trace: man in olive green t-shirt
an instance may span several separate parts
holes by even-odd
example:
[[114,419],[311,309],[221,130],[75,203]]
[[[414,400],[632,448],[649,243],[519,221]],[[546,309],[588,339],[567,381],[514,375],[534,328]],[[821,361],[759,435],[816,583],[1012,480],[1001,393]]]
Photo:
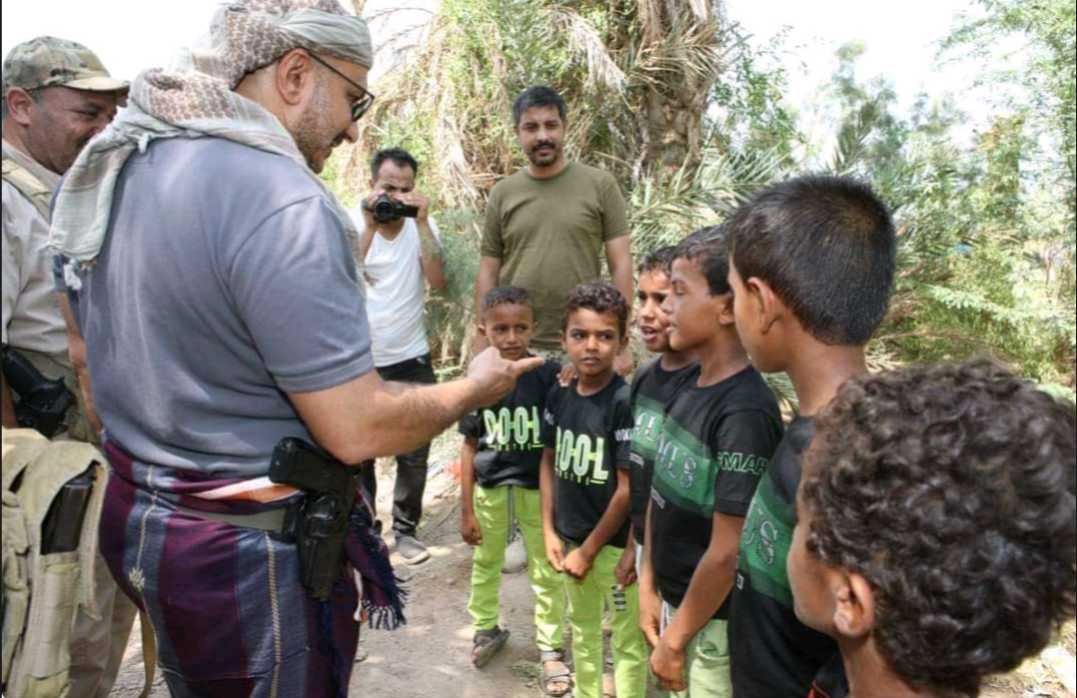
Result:
[[[518,140],[529,160],[529,166],[497,183],[488,200],[476,289],[477,303],[495,285],[512,285],[524,288],[530,293],[537,325],[531,346],[541,350],[559,350],[562,309],[567,292],[577,284],[601,277],[601,253],[605,254],[613,282],[628,301],[632,302],[632,267],[629,232],[624,200],[612,175],[579,162],[567,162],[564,157],[565,107],[563,99],[552,88],[539,86],[526,89],[515,102],[513,112]],[[626,352],[615,365],[622,374],[631,369],[631,356]]]

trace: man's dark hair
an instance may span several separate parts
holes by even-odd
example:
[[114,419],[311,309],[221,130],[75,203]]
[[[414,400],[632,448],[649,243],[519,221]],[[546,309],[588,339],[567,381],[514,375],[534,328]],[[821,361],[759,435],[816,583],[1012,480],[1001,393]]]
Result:
[[1074,616],[1077,594],[1077,521],[1074,516],[1077,475],[1074,404],[1053,398],[995,364],[982,359],[962,364],[911,368],[849,380],[818,419],[800,499],[811,519],[807,550],[828,565],[860,573],[871,583],[875,597],[875,642],[895,672],[911,685],[975,695],[984,676],[1011,670],[1044,647],[1061,624]]
[[540,85],[527,88],[518,96],[513,105],[513,117],[514,127],[518,127],[525,111],[533,107],[540,107],[555,106],[562,121],[566,120],[566,106],[564,100],[559,93],[547,86]]
[[510,304],[522,305],[533,309],[528,292],[523,288],[515,286],[499,286],[492,289],[485,294],[482,300],[481,310],[484,314],[496,306]]
[[562,329],[566,329],[570,315],[580,309],[587,309],[600,314],[613,314],[617,319],[621,339],[626,336],[629,307],[627,301],[617,288],[607,281],[596,281],[577,285],[568,294],[563,318]]
[[894,277],[895,255],[895,232],[888,209],[867,185],[846,177],[805,176],[767,188],[737,210],[728,223],[732,261],[742,279],[757,277],[768,284],[814,338],[831,345],[863,345],[868,341],[886,313]]
[[371,162],[371,173],[372,179],[376,180],[382,165],[386,160],[391,161],[399,167],[410,167],[414,175],[418,175],[418,163],[414,157],[404,149],[397,147],[393,147],[377,151]]
[[676,245],[672,245],[662,247],[652,251],[644,256],[637,267],[637,274],[641,274],[659,272],[668,275],[670,271],[670,267],[675,257]]
[[724,226],[716,226],[702,228],[692,233],[678,244],[673,255],[673,260],[682,258],[696,263],[707,280],[711,295],[719,295],[729,292],[728,275],[729,266],[728,255],[728,234]]

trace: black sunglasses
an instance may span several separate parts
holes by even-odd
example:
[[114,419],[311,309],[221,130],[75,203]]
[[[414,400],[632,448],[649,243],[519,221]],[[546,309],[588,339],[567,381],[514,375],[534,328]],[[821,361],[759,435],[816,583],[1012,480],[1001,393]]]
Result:
[[353,122],[357,122],[369,109],[372,105],[375,98],[375,95],[362,86],[352,80],[328,63],[311,52],[310,57],[343,79],[361,92],[362,96],[351,105],[351,117]]

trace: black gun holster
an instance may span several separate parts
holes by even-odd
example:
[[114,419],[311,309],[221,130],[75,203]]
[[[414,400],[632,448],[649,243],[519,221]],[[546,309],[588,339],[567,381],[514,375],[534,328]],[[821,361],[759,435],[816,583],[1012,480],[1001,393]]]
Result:
[[35,368],[33,364],[15,349],[4,344],[0,351],[2,358],[2,368],[6,383],[18,397],[14,404],[16,420],[20,426],[35,429],[48,438],[52,438],[62,427],[67,413],[77,402],[75,396],[67,389],[62,378],[48,379]]
[[287,512],[281,534],[282,539],[296,543],[302,584],[313,600],[329,599],[333,583],[341,576],[349,518],[356,498],[356,469],[347,466],[316,446],[301,439],[289,437],[281,440],[274,450],[269,471],[270,481],[293,486],[305,493]]

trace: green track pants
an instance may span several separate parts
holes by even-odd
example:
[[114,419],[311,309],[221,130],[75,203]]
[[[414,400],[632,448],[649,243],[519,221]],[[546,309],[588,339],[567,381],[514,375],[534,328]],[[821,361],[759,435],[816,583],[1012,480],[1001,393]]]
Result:
[[528,559],[528,576],[535,598],[535,641],[540,651],[560,650],[563,646],[562,626],[565,610],[565,592],[560,576],[547,562],[542,532],[539,490],[515,486],[483,487],[476,485],[474,492],[474,509],[482,534],[482,543],[474,549],[471,582],[471,592],[468,608],[476,631],[489,629],[498,624],[501,570],[513,517],[518,522]]
[[606,545],[599,553],[586,577],[581,581],[564,574],[564,583],[567,590],[570,608],[569,613],[572,630],[572,652],[575,671],[575,698],[602,698],[603,646],[602,626],[604,609],[608,607],[612,632],[611,643],[617,698],[645,698],[648,668],[648,654],[645,640],[639,625],[638,587],[634,584],[623,590],[623,599],[615,598],[616,579],[615,569],[623,552],[622,548]]

